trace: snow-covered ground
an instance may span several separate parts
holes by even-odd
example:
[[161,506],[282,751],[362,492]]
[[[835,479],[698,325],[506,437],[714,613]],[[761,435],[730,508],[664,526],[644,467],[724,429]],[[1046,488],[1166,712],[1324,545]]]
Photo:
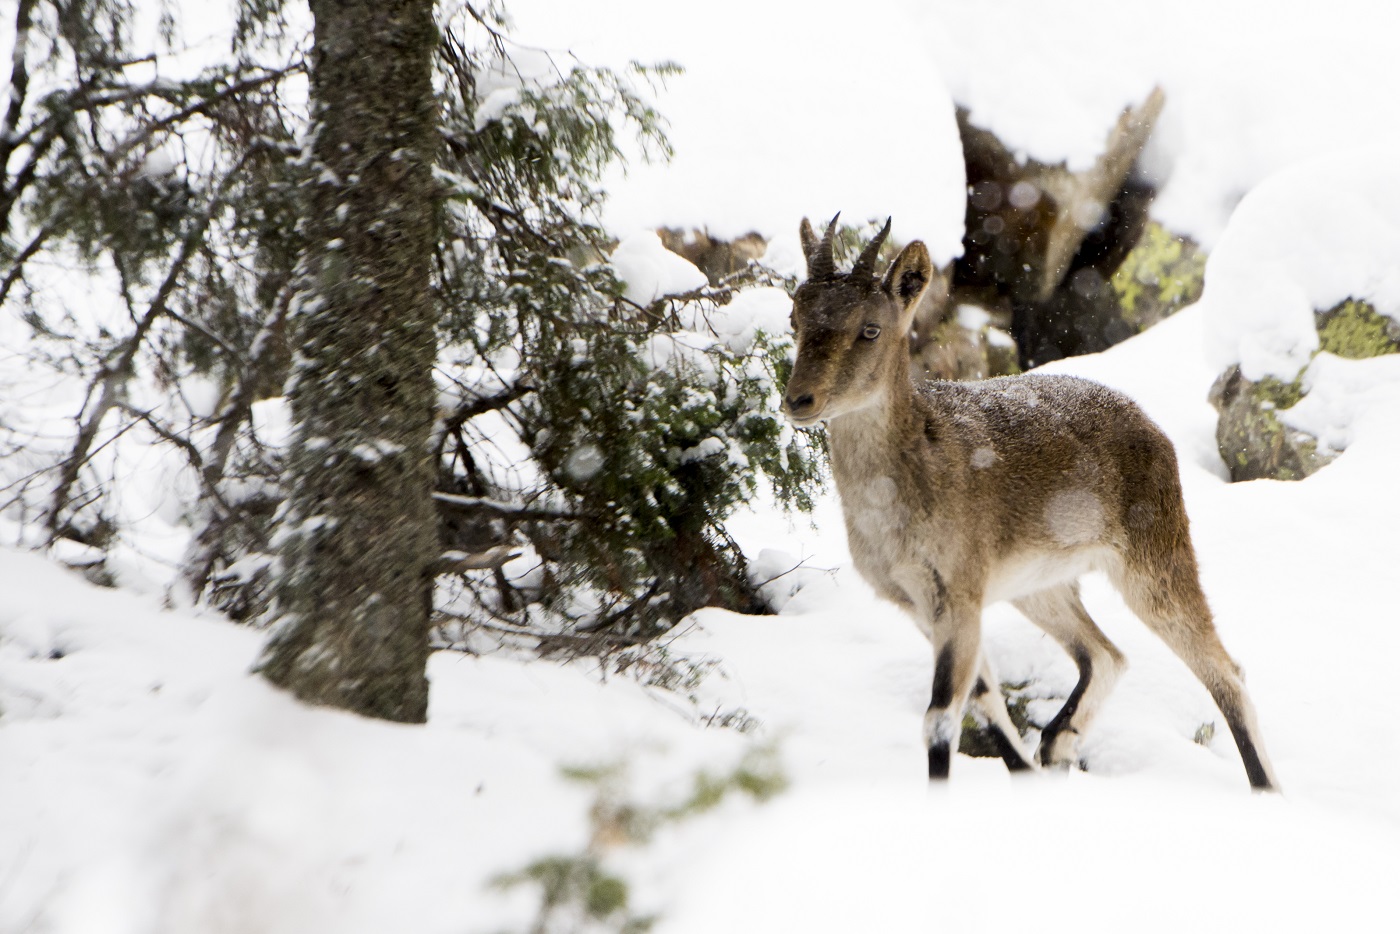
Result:
[[[301,706],[247,674],[261,635],[210,617],[163,610],[153,598],[94,588],[36,554],[0,551],[0,932],[524,930],[534,907],[527,889],[500,894],[487,881],[547,853],[578,853],[587,841],[590,791],[561,777],[560,766],[625,764],[640,802],[677,803],[697,770],[724,773],[752,747],[775,744],[792,789],[767,805],[736,801],[659,834],[650,847],[614,852],[611,863],[632,882],[635,908],[661,914],[660,931],[994,930],[1022,917],[1039,930],[1347,929],[1394,916],[1390,885],[1400,864],[1400,736],[1391,701],[1400,637],[1390,595],[1400,517],[1390,490],[1400,449],[1400,405],[1372,411],[1343,457],[1306,482],[1226,484],[1214,451],[1199,310],[1190,310],[1106,354],[1059,365],[1132,392],[1176,440],[1205,581],[1225,643],[1244,665],[1285,796],[1253,796],[1219,715],[1192,675],[1131,616],[1101,579],[1087,581],[1087,604],[1132,664],[1083,746],[1088,772],[1010,779],[999,761],[958,758],[947,789],[926,790],[919,731],[932,669],[927,645],[896,609],[880,604],[848,568],[834,502],[826,501],[813,526],[758,508],[738,523],[742,542],[806,559],[797,590],[776,618],[701,611],[667,647],[672,657],[720,663],[692,692],[672,693],[578,664],[441,653],[433,658],[431,720],[422,728],[388,725]],[[1048,639],[1004,605],[987,612],[988,650],[1002,677],[1064,695],[1074,668]],[[705,721],[741,711],[762,724],[746,734]],[[1207,747],[1193,741],[1205,723],[1218,727]]]
[[[655,4],[519,2],[522,29],[537,9],[633,58],[680,57],[696,84],[666,101],[681,160],[617,181],[617,227],[701,222],[727,234],[845,208],[855,217],[890,211],[909,218],[901,233],[955,249],[963,211],[932,188],[904,200],[908,177],[948,163],[949,89],[1039,158],[1076,157],[1140,88],[1165,80],[1176,134],[1158,145],[1175,171],[1159,209],[1222,249],[1207,274],[1207,300],[1106,354],[1054,364],[1129,392],[1176,442],[1206,590],[1225,644],[1244,667],[1284,796],[1251,796],[1227,730],[1202,687],[1096,577],[1086,580],[1086,604],[1132,663],[1082,747],[1088,771],[1011,779],[999,761],[957,758],[947,788],[928,790],[919,733],[932,670],[928,647],[899,611],[879,603],[850,570],[834,493],[808,522],[756,504],[734,527],[755,562],[776,575],[784,612],[764,618],[701,611],[665,647],[674,661],[714,666],[698,685],[671,692],[584,664],[440,653],[433,658],[429,724],[396,726],[301,706],[246,673],[263,637],[213,616],[162,609],[158,597],[96,588],[35,553],[0,552],[0,933],[526,931],[538,900],[527,886],[501,892],[489,880],[549,854],[576,854],[589,842],[592,789],[561,776],[561,766],[623,765],[627,794],[658,807],[684,800],[699,769],[721,775],[754,750],[773,747],[792,787],[766,805],[733,797],[708,814],[661,828],[646,847],[615,845],[604,860],[631,883],[633,910],[659,916],[658,932],[1083,930],[1362,930],[1395,924],[1393,881],[1400,870],[1400,733],[1392,702],[1400,647],[1392,580],[1400,550],[1400,395],[1390,374],[1366,374],[1347,404],[1343,456],[1304,482],[1226,484],[1205,393],[1224,360],[1297,328],[1222,299],[1270,263],[1330,297],[1328,251],[1371,250],[1344,290],[1394,315],[1391,240],[1361,233],[1400,229],[1395,197],[1366,197],[1367,178],[1388,178],[1385,158],[1371,160],[1318,224],[1307,214],[1326,187],[1306,168],[1262,186],[1227,229],[1234,202],[1271,172],[1346,142],[1381,140],[1400,87],[1388,55],[1390,8],[1379,4],[1080,4],[1006,3],[932,3],[911,14],[892,0],[872,0],[852,25],[846,3],[757,8],[768,41],[710,42],[720,28],[696,14],[662,21]],[[1002,678],[1062,697],[1075,676],[1068,658],[1012,609],[986,612],[987,649]],[[768,185],[741,189],[727,162],[687,154],[735,107],[752,115],[743,132],[718,136]],[[825,112],[833,125],[822,141],[775,152],[777,117],[809,126]],[[1121,68],[1105,76],[1082,49],[1107,49],[1108,19],[1134,39],[1108,51]],[[1012,103],[1010,69],[1027,74],[1035,62],[1060,62]],[[917,98],[932,130],[898,121],[904,93]],[[1302,229],[1318,235],[1303,256],[1273,249]],[[747,7],[710,5],[730,33]],[[748,98],[713,82],[747,72]],[[754,718],[748,733],[714,724]],[[919,85],[936,66],[947,84]],[[38,412],[10,399],[5,412]]]

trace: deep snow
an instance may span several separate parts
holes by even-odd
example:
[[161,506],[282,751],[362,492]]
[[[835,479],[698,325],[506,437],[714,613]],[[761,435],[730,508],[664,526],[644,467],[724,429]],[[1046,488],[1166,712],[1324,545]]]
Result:
[[[577,852],[587,838],[588,792],[560,778],[559,765],[626,762],[640,800],[677,800],[695,770],[723,771],[753,745],[775,742],[793,789],[769,805],[736,802],[661,834],[650,848],[612,857],[633,884],[637,907],[662,914],[661,931],[997,929],[1020,917],[1042,930],[1348,929],[1391,914],[1389,886],[1400,863],[1397,729],[1388,698],[1399,645],[1389,594],[1399,516],[1384,492],[1400,450],[1400,409],[1373,412],[1343,457],[1303,483],[1225,484],[1212,447],[1199,309],[1191,309],[1111,352],[1058,365],[1130,391],[1176,439],[1207,591],[1226,644],[1244,665],[1285,797],[1253,797],[1221,720],[1201,687],[1096,578],[1086,582],[1086,603],[1132,664],[1083,746],[1089,772],[1011,780],[999,762],[958,757],[948,789],[926,791],[919,728],[931,670],[929,651],[907,618],[878,602],[849,569],[833,500],[825,500],[813,527],[760,508],[740,519],[739,536],[754,555],[767,548],[806,558],[799,587],[776,618],[701,611],[668,646],[674,657],[720,662],[689,698],[575,665],[441,653],[433,657],[431,722],[421,728],[388,725],[301,706],[245,673],[262,637],[214,618],[162,610],[153,598],[96,589],[35,554],[0,551],[0,880],[0,931],[488,931],[524,928],[532,910],[527,891],[499,895],[486,880],[546,853]],[[987,612],[987,648],[1002,677],[1063,695],[1074,675],[1066,656],[1003,605]],[[763,723],[750,734],[702,725],[711,714],[741,711]],[[1202,723],[1219,726],[1207,749],[1192,741]]]

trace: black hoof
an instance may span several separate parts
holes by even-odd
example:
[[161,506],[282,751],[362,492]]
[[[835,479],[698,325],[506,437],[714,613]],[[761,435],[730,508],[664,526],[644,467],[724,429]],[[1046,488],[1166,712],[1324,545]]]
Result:
[[949,745],[936,745],[929,748],[928,753],[928,774],[930,780],[945,780],[949,777],[951,758],[951,751]]
[[1015,746],[1009,738],[998,732],[994,732],[993,737],[999,755],[1005,764],[1009,772],[1015,773],[1035,770],[1033,764],[1026,760],[1022,751]]
[[[1044,769],[1053,769],[1056,764],[1052,761],[1051,751],[1062,733],[1078,733],[1075,729],[1066,725],[1062,725],[1053,721],[1042,731],[1036,755],[1037,760]],[[1069,763],[1061,763],[1062,767],[1068,769]],[[1081,762],[1079,767],[1084,770]]]

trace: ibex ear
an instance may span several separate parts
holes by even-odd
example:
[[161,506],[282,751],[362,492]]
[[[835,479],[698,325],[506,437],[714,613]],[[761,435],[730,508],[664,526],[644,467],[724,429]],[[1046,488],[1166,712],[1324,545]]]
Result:
[[804,256],[810,263],[819,245],[819,241],[809,220],[804,217],[800,225],[799,234]]
[[921,241],[913,241],[904,248],[889,267],[882,282],[882,288],[896,303],[901,311],[901,323],[907,329],[912,319],[912,313],[927,290],[933,278],[933,268],[927,249]]

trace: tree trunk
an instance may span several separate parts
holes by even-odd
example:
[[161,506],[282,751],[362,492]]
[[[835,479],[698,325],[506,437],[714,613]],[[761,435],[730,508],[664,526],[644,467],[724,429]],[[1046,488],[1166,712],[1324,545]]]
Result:
[[312,71],[312,137],[304,223],[310,244],[302,265],[293,327],[297,353],[288,390],[294,429],[288,468],[289,501],[277,535],[282,563],[275,614],[279,626],[257,667],[268,679],[305,700],[393,720],[422,723],[426,718],[432,560],[436,557],[430,438],[435,396],[432,375],[436,346],[429,283],[435,231],[435,184],[431,175],[437,118],[431,70],[437,39],[432,0],[310,0],[315,23]]

